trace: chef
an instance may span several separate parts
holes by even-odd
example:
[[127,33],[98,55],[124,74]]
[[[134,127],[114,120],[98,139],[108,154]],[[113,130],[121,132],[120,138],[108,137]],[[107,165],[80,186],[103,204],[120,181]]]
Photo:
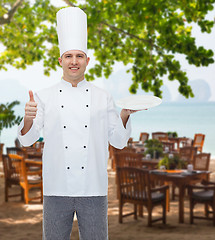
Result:
[[62,67],[63,71],[63,76],[59,83],[49,88],[39,91],[33,95],[32,91],[28,91],[30,99],[25,108],[25,116],[18,129],[18,137],[22,145],[29,146],[33,144],[40,136],[40,131],[42,128],[44,132],[43,169],[43,193],[44,197],[43,216],[43,239],[48,240],[69,240],[72,228],[74,213],[76,213],[79,227],[80,240],[104,240],[108,239],[107,218],[107,199],[108,181],[107,170],[108,148],[109,143],[115,147],[121,149],[126,145],[131,133],[130,119],[129,116],[133,111],[123,109],[119,116],[116,110],[112,97],[105,90],[101,89],[86,81],[84,77],[84,73],[90,59],[87,56],[87,16],[82,10],[76,7],[61,8],[57,13],[57,28],[60,52],[59,63]]

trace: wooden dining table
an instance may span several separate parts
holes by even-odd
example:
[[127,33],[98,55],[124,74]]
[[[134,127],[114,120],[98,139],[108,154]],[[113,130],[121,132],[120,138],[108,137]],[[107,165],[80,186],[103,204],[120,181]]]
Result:
[[146,169],[153,170],[151,169],[156,169],[157,168],[159,163],[159,159],[148,159],[145,157],[142,158],[143,168],[144,166],[148,168]]
[[193,182],[200,182],[204,179],[208,179],[207,178],[210,173],[209,171],[197,171],[189,172],[186,170],[151,170],[150,173],[152,180],[157,180],[162,181],[166,183],[171,183],[177,186],[179,190],[179,209],[178,207],[179,213],[179,223],[184,223],[184,202],[185,190],[187,185]]

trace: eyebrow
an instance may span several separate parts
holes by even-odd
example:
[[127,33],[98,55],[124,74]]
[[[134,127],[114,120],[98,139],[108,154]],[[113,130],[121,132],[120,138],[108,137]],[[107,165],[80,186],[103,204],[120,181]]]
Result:
[[[79,56],[82,55],[80,56],[84,56],[84,54],[80,53],[75,54],[74,55]],[[65,54],[65,56],[72,56],[73,54]]]

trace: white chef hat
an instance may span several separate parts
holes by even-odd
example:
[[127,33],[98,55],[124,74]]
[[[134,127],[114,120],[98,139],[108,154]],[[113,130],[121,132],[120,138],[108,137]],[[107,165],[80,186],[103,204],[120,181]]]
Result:
[[57,27],[58,39],[60,51],[60,56],[62,56],[66,51],[73,50],[80,50],[87,54],[87,16],[84,11],[77,7],[69,7],[61,9],[57,13]]

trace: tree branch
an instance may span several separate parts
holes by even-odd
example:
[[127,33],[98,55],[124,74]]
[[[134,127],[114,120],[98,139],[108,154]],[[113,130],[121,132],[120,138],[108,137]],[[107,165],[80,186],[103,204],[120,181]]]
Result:
[[0,25],[3,25],[11,22],[11,20],[13,17],[18,8],[20,7],[24,0],[17,0],[12,7],[11,10],[9,10],[7,14],[6,13],[7,17],[0,17]]
[[122,33],[125,35],[132,37],[130,38],[135,38],[139,40],[140,41],[148,43],[151,43],[149,44],[159,50],[161,50],[161,48],[155,44],[153,44],[152,40],[149,39],[149,40],[141,38],[135,35],[125,31],[124,30],[111,25],[105,22],[101,22],[101,24],[105,25],[114,30]]
[[62,0],[68,5],[74,7],[76,7],[76,5],[72,3],[68,0]]
[[[67,5],[72,7],[76,7],[78,6],[72,3],[68,0],[63,0]],[[84,11],[87,9],[82,7],[81,9]]]

